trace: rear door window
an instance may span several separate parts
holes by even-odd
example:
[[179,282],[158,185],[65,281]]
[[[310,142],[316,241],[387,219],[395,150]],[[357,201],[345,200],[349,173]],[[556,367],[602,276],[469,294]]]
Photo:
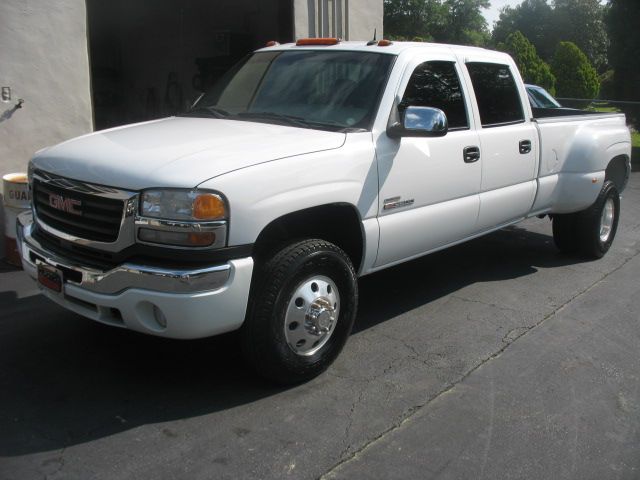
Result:
[[473,62],[466,64],[471,79],[479,109],[482,127],[491,127],[522,122],[524,121],[524,114],[520,97],[515,80],[508,65]]

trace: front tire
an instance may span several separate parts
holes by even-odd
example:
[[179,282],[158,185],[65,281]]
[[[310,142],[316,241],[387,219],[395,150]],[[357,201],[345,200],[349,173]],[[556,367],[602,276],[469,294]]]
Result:
[[324,240],[310,239],[297,242],[286,246],[266,260],[258,271],[248,316],[241,330],[242,351],[248,363],[262,376],[281,384],[292,384],[306,381],[318,375],[331,365],[342,349],[350,333],[357,309],[358,294],[356,273],[348,256],[337,246]]

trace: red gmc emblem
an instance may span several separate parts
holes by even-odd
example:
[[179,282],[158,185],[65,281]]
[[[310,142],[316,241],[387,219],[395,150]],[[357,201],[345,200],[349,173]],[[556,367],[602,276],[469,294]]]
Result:
[[80,207],[82,203],[81,201],[76,199],[66,198],[60,195],[50,194],[49,197],[49,206],[57,210],[63,211],[71,214],[78,215],[82,215],[81,211],[76,209],[75,207]]

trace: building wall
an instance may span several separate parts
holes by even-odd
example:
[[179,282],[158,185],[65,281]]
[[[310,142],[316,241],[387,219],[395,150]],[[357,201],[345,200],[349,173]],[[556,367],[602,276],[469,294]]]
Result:
[[[9,103],[0,102],[0,174],[26,170],[28,160],[35,151],[92,130],[92,115],[90,89],[89,64],[87,49],[86,13],[84,0],[1,0],[0,5],[0,86],[10,87],[12,98]],[[23,109],[13,108],[19,98],[24,99]]]
[[373,38],[374,30],[376,30],[378,39],[382,38],[383,32],[383,0],[294,0],[294,34],[296,38],[315,37],[337,37],[347,40],[369,40]]
[[[90,91],[89,63],[87,49],[86,13],[84,0],[1,0],[0,5],[0,86],[11,88],[11,100],[7,102],[0,101],[0,176],[10,172],[26,172],[28,161],[35,151],[92,130],[92,111]],[[4,218],[4,211],[0,207],[0,258],[4,257],[4,242],[5,220],[8,228],[12,217]],[[20,98],[24,100],[23,108],[14,108]]]
[[377,39],[383,38],[383,0],[349,0],[349,36],[348,40],[372,40],[375,28]]

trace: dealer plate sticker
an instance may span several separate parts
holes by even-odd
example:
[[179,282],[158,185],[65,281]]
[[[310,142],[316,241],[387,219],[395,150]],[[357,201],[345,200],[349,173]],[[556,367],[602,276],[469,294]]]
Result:
[[62,274],[59,270],[52,266],[40,263],[37,268],[38,284],[54,292],[58,293],[62,293],[63,285],[63,279]]

